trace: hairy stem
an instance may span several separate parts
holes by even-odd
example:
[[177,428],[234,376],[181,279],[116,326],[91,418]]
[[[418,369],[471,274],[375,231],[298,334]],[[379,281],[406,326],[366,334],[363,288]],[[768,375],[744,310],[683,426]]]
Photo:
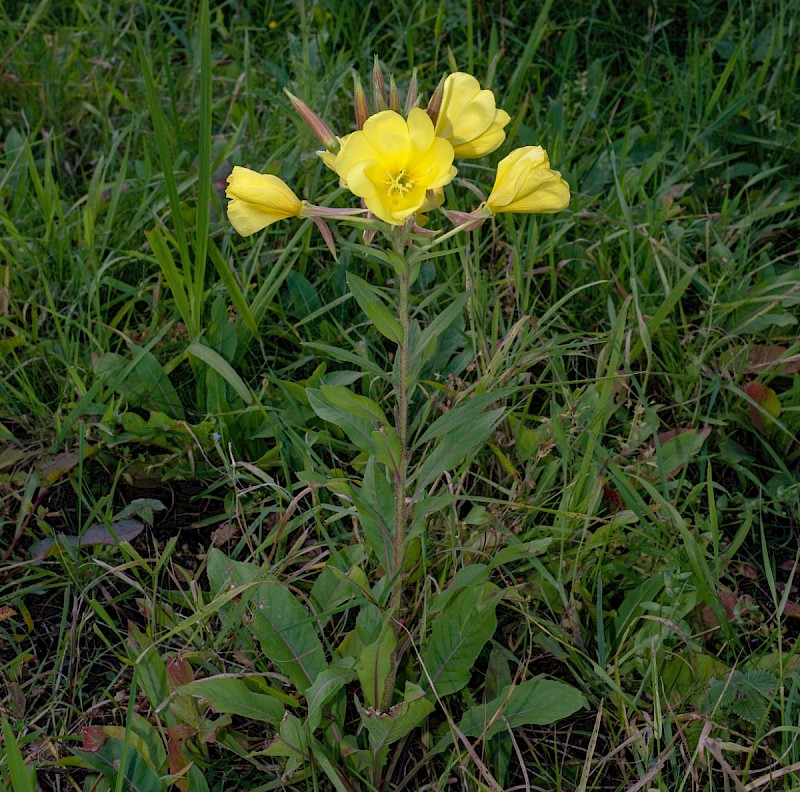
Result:
[[[410,358],[409,341],[411,276],[408,266],[397,272],[398,300],[398,320],[402,330],[402,338],[397,350],[395,392],[395,427],[400,447],[400,457],[396,462],[394,473],[395,485],[395,516],[392,543],[393,555],[392,584],[390,607],[394,618],[396,642],[400,645],[400,613],[404,583],[404,544],[409,517],[406,505],[406,490],[408,467],[408,414],[410,390]],[[396,650],[392,670],[386,679],[381,710],[386,711],[390,708],[399,657]],[[405,258],[404,239],[398,238],[395,242],[395,251]]]

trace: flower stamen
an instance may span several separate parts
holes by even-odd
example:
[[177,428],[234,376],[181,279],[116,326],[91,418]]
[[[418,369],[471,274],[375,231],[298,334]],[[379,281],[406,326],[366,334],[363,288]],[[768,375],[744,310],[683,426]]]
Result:
[[403,169],[395,176],[390,175],[386,182],[390,194],[398,192],[402,198],[414,187],[414,180],[409,177]]

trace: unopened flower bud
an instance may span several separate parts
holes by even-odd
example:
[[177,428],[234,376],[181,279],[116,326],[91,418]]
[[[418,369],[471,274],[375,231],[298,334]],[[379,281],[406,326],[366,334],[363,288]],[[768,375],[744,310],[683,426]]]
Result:
[[443,100],[445,78],[443,77],[440,81],[430,99],[426,111],[431,120],[436,127]]
[[389,97],[389,108],[395,112],[400,113],[400,102],[396,83],[393,74],[390,74]]
[[376,55],[375,57],[372,75],[373,87],[373,96],[376,112],[379,112],[388,109],[386,91],[385,81],[381,65]]
[[284,91],[288,97],[293,107],[305,122],[312,132],[328,151],[335,153],[339,147],[339,142],[336,135],[330,128],[308,105],[284,88]]
[[417,103],[419,95],[418,88],[417,72],[414,68],[407,91],[403,114],[407,117],[411,109],[415,107]]
[[356,125],[358,130],[363,129],[364,124],[371,115],[371,110],[365,93],[358,74],[353,72],[354,86],[354,104]]

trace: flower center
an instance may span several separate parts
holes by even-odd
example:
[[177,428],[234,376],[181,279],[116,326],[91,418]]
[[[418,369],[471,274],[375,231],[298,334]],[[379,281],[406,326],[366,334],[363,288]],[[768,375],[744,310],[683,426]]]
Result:
[[395,176],[390,176],[386,182],[389,194],[399,193],[402,198],[414,187],[414,182],[406,173],[403,169],[400,173]]

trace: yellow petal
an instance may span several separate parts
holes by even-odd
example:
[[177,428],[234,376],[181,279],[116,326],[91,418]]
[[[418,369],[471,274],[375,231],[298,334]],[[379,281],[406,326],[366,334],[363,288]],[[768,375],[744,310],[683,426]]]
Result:
[[541,146],[529,146],[515,150],[499,163],[494,187],[485,205],[493,212],[547,213],[560,211],[568,206],[570,198],[569,186],[559,173],[549,168],[549,160],[546,152]]
[[433,124],[425,111],[415,108],[410,111],[408,119],[391,110],[378,113],[367,119],[362,130],[353,133],[345,139],[334,163],[334,167],[344,185],[363,200],[372,214],[388,223],[400,225],[425,202],[426,191],[442,187],[451,181],[457,170],[452,166],[453,148],[449,142],[435,136]]
[[364,125],[362,133],[372,148],[380,153],[380,161],[390,170],[402,170],[408,162],[410,147],[410,138],[408,125],[401,115],[391,110],[386,110],[371,116]]
[[487,89],[481,90],[480,85],[476,78],[464,73],[458,72],[448,76],[445,81],[443,98],[436,125],[436,135],[448,140],[452,144],[457,157],[479,157],[494,151],[505,140],[505,134],[502,130],[511,118],[505,111],[497,109],[493,93]]
[[302,203],[284,181],[273,175],[258,173],[249,169],[236,166],[228,178],[226,197],[230,198],[227,210],[228,218],[238,233],[244,236],[250,235],[279,220],[298,216],[302,208]]

